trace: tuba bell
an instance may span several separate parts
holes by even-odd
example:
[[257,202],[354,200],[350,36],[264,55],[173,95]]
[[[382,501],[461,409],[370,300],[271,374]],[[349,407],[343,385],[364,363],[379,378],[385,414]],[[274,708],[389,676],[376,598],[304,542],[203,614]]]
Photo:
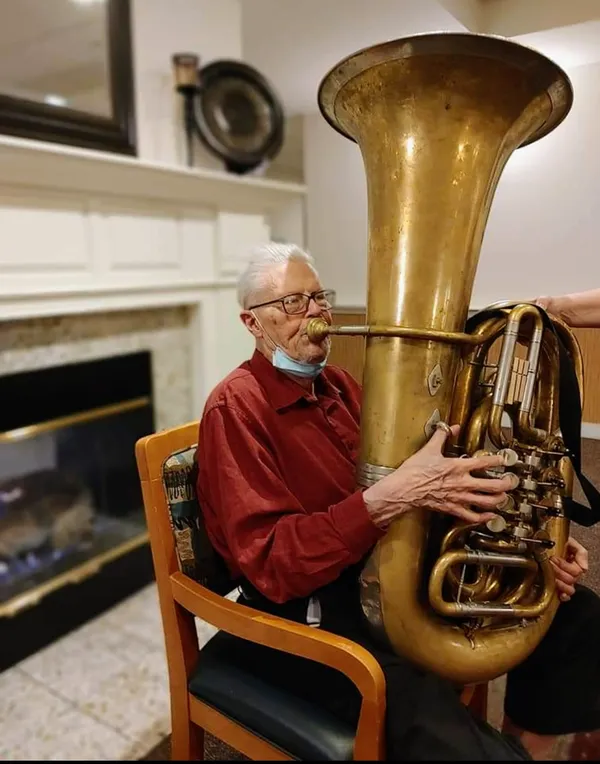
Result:
[[314,340],[341,334],[365,336],[363,395],[357,484],[367,487],[402,464],[445,422],[461,425],[459,438],[448,441],[448,457],[501,452],[505,466],[520,482],[494,520],[484,525],[470,525],[433,512],[414,510],[395,520],[369,556],[361,575],[361,604],[369,625],[378,640],[422,667],[461,685],[492,680],[519,664],[533,651],[551,625],[558,603],[550,556],[563,553],[570,528],[563,501],[572,493],[573,471],[558,427],[558,334],[570,355],[582,389],[582,359],[576,339],[567,327],[529,303],[499,303],[466,321],[485,228],[500,175],[513,151],[545,136],[561,123],[571,108],[573,95],[569,79],[558,66],[534,50],[501,38],[475,34],[435,33],[408,37],[361,50],[340,62],[324,77],[319,90],[320,111],[333,128],[359,145],[366,173],[369,219],[366,326],[330,326],[321,319],[312,319],[307,331]]

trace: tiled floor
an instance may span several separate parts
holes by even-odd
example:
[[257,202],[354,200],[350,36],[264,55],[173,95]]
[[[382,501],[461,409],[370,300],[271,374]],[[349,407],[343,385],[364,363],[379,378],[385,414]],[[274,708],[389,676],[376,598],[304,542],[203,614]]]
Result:
[[[151,585],[98,618],[0,675],[0,760],[136,760],[148,752],[170,732],[168,688],[162,629],[155,586]],[[198,623],[199,638],[202,643],[213,633],[211,627]]]

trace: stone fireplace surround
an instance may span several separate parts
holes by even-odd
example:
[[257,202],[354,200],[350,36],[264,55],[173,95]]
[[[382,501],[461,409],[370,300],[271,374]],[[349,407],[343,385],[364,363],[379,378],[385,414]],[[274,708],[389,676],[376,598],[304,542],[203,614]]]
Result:
[[192,417],[191,350],[194,340],[190,323],[191,310],[187,306],[131,310],[123,310],[105,313],[96,312],[77,316],[40,317],[10,321],[0,325],[0,367],[3,373],[17,373],[146,350],[151,352],[153,361],[153,385],[155,416],[157,429],[164,429],[184,422]]

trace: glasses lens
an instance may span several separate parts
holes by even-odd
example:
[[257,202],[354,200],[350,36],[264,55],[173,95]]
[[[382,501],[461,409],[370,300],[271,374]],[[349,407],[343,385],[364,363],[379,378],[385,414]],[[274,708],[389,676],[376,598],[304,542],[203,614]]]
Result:
[[282,301],[286,313],[291,314],[300,313],[306,310],[308,303],[308,297],[303,294],[293,294],[285,297]]
[[319,306],[324,308],[329,309],[333,307],[335,303],[335,292],[332,290],[325,290],[315,295],[315,300]]
[[[305,294],[298,293],[284,297],[282,302],[285,312],[289,314],[296,314],[305,312],[308,308],[310,297]],[[335,302],[335,292],[332,290],[324,290],[313,295],[316,304],[325,309],[331,309]]]

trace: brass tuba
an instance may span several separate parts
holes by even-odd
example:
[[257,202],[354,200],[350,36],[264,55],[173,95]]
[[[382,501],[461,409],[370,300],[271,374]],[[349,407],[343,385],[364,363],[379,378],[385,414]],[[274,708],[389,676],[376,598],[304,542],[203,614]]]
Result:
[[[519,476],[519,484],[493,522],[470,526],[433,512],[415,510],[398,518],[371,554],[361,576],[361,604],[374,633],[397,653],[458,684],[481,682],[502,675],[532,653],[552,622],[558,603],[549,556],[563,553],[570,526],[562,504],[572,491],[573,473],[558,427],[558,339],[533,304],[499,304],[466,323],[487,218],[500,175],[513,151],[548,134],[565,118],[572,104],[572,89],[566,74],[546,57],[526,47],[501,38],[474,34],[432,33],[392,41],[363,50],[343,60],[326,75],[319,89],[319,107],[331,126],[359,145],[367,174],[369,220],[366,326],[328,326],[321,318],[312,320],[307,331],[314,340],[334,333],[366,336],[360,451],[356,482],[365,487],[394,470],[422,446],[436,428],[446,422],[462,425],[458,442],[449,443],[448,456],[502,451],[505,467]],[[568,348],[581,385],[582,365],[578,342],[558,319],[552,323]]]

